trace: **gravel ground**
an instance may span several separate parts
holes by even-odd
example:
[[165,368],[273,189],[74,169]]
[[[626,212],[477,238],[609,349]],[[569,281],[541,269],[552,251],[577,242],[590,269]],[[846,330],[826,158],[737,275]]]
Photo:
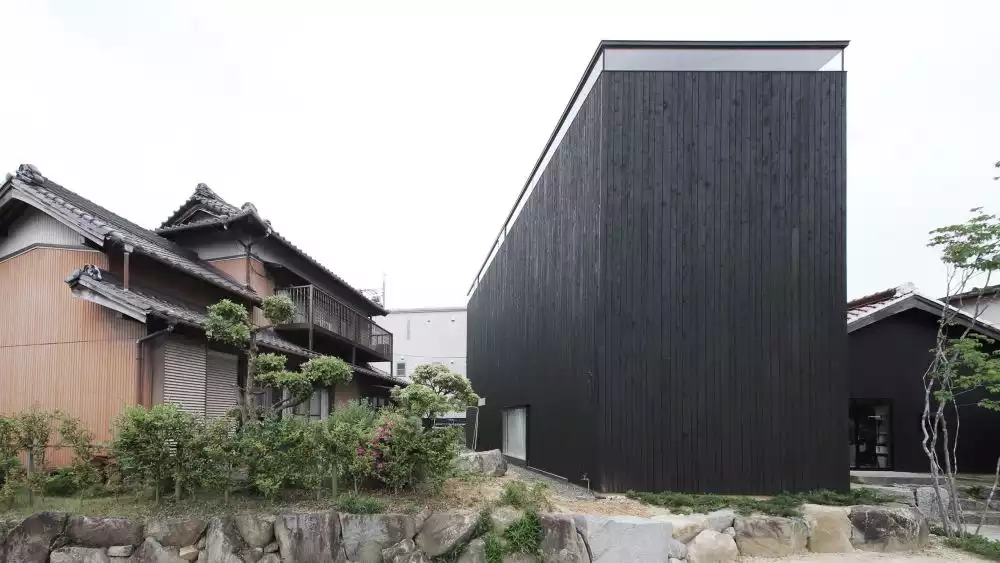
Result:
[[770,563],[783,562],[824,563],[931,563],[945,561],[959,563],[969,563],[987,561],[987,560],[974,555],[941,546],[932,541],[931,546],[919,553],[883,553],[857,552],[845,554],[812,554],[782,558],[741,558],[742,563]]
[[547,475],[512,464],[508,464],[508,474],[528,483],[541,482],[548,484],[554,496],[576,501],[593,500],[597,497],[587,489],[560,479],[554,478]]

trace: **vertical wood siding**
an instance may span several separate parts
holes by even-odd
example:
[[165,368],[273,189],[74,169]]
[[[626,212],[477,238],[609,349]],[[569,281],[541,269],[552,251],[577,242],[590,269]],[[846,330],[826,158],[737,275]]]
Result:
[[[79,418],[94,432],[98,440],[109,439],[112,420],[135,399],[135,340],[145,334],[145,325],[125,318],[103,307],[74,297],[64,280],[74,270],[86,264],[106,267],[106,258],[101,252],[37,248],[0,263],[0,410],[0,414],[16,413],[36,405],[45,410],[59,409]],[[61,465],[69,460],[68,455],[61,453],[49,461]]]
[[200,417],[204,416],[206,411],[206,370],[207,366],[206,349],[203,343],[190,342],[176,338],[171,338],[165,343],[164,364],[163,402],[177,404],[181,409]]
[[[258,259],[251,257],[250,287],[261,296],[269,296],[274,294],[274,281],[268,277],[264,264]],[[245,257],[214,260],[209,261],[213,266],[226,273],[239,282],[246,283],[247,275]],[[258,323],[267,323],[260,308],[255,307],[253,311],[254,321]]]
[[[930,351],[935,345],[939,317],[920,310],[914,309],[895,314],[849,334],[850,399],[877,399],[890,401],[892,406],[890,433],[893,469],[897,471],[927,472],[928,460],[921,447],[922,434],[920,422],[924,403],[922,377],[933,358]],[[981,408],[977,404],[983,397],[975,392],[963,394],[961,401],[958,464],[961,472],[990,474],[996,470],[996,429],[1000,427],[1000,413]],[[955,429],[955,421],[949,418],[949,429]]]
[[728,72],[605,72],[571,128],[469,303],[469,376],[487,400],[480,425],[481,446],[499,447],[499,407],[529,404],[528,463],[576,481],[585,471],[597,488],[760,493],[848,486],[846,433],[848,399],[845,316],[845,74],[836,73]]
[[528,404],[527,463],[578,483],[585,473],[592,479],[597,474],[592,425],[595,417],[591,392],[595,378],[595,320],[598,312],[600,253],[602,243],[600,205],[604,162],[602,156],[602,92],[606,80],[600,77],[565,136],[468,305],[468,374],[477,392],[487,400],[480,414],[479,448],[501,448],[501,409]]

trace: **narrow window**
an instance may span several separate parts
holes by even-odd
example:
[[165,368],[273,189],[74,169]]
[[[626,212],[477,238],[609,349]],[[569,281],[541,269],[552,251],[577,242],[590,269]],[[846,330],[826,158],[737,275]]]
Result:
[[405,362],[397,362],[396,367],[396,375],[399,376],[405,376],[406,374],[406,367]]
[[526,461],[526,441],[527,407],[516,407],[502,410],[502,428],[503,432],[502,441],[502,451],[504,455],[524,461]]
[[410,319],[407,319],[406,324],[406,340],[410,340],[411,338],[411,323]]

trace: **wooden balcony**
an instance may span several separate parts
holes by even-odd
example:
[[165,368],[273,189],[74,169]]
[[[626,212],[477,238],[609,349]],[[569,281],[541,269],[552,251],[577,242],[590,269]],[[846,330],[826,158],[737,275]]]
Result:
[[[278,328],[287,329],[304,328],[337,338],[357,347],[357,351],[360,355],[359,360],[376,361],[392,361],[393,335],[366,316],[356,311],[335,297],[316,286],[306,285],[276,289],[275,294],[288,296],[296,308],[292,321]],[[314,343],[310,333],[310,347]],[[314,351],[322,351],[314,347]]]

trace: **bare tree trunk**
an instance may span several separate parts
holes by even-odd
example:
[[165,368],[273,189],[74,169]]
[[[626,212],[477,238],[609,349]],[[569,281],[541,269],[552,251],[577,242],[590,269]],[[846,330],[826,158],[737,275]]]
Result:
[[34,457],[33,448],[29,447],[27,451],[27,474],[29,507],[34,507]]
[[987,515],[990,509],[991,503],[997,488],[1000,481],[1000,457],[998,457],[993,482],[988,496],[986,500],[986,504],[984,508],[978,525],[975,531],[975,535],[979,535],[980,531],[986,520]]

